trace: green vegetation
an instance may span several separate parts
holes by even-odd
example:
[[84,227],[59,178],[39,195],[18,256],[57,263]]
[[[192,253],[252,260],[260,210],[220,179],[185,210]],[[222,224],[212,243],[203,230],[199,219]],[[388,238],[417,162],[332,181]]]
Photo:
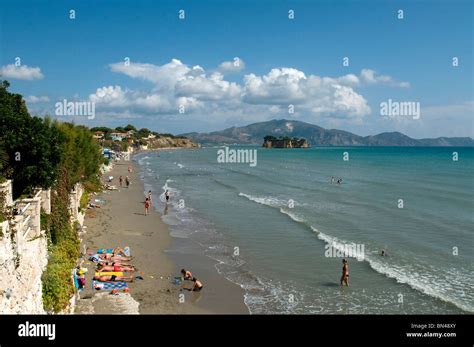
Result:
[[1,174],[8,178],[15,177],[13,188],[14,199],[24,193],[30,193],[34,187],[42,187],[47,188],[52,186],[57,176],[56,168],[61,158],[61,136],[50,119],[45,119],[30,116],[21,95],[8,93],[9,82],[3,81],[0,86],[0,127],[0,142],[8,157],[8,162],[1,170]]
[[90,130],[83,126],[53,121],[49,118],[31,117],[21,95],[8,92],[9,82],[3,81],[0,86],[0,162],[0,177],[13,178],[13,190],[14,198],[30,194],[35,187],[52,188],[51,201],[51,215],[41,214],[41,226],[46,232],[49,243],[49,258],[47,268],[43,275],[43,301],[46,310],[57,312],[67,307],[74,288],[71,278],[71,271],[75,267],[79,252],[79,241],[76,231],[72,228],[69,210],[69,194],[77,182],[84,184],[86,194],[81,199],[81,207],[84,200],[88,198],[89,193],[100,189],[99,170],[104,160],[98,143],[94,141]]
[[80,201],[80,208],[79,206],[80,212],[81,212],[87,209],[87,207],[90,197],[90,192],[86,191],[82,194]]

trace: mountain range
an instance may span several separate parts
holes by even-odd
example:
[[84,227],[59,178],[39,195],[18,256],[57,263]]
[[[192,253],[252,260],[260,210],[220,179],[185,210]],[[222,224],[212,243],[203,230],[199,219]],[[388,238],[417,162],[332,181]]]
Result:
[[265,136],[271,135],[278,137],[296,137],[305,138],[313,146],[461,146],[474,147],[474,140],[469,137],[445,137],[418,139],[412,138],[399,132],[386,132],[371,136],[360,136],[346,131],[334,129],[325,129],[316,125],[299,121],[281,119],[255,123],[246,126],[236,127],[231,127],[223,130],[206,133],[198,133],[196,132],[181,134],[202,145],[245,144],[250,144],[261,145]]

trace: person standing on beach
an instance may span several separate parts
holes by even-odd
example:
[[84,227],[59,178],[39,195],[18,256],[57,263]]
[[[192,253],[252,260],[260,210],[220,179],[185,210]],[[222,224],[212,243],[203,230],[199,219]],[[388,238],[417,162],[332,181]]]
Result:
[[342,260],[343,264],[342,274],[341,281],[340,279],[341,286],[345,284],[347,286],[349,286],[348,282],[349,276],[349,270],[348,261],[345,259]]
[[130,166],[128,166],[128,172],[131,173],[132,173],[132,167]]
[[150,203],[148,198],[147,197],[144,203],[145,209],[145,215],[148,215],[149,207],[150,207]]
[[170,198],[170,194],[168,190],[166,190],[165,194],[166,202],[168,202]]
[[151,207],[152,203],[152,193],[150,189],[148,193],[148,199]]
[[125,180],[127,188],[129,188],[130,182],[129,178],[130,177],[126,176]]
[[123,181],[123,177],[121,174],[119,177],[119,182],[121,188],[122,186]]

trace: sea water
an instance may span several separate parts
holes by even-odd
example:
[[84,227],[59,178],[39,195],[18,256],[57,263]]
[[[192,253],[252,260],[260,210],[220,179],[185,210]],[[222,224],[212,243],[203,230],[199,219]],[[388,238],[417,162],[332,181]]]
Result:
[[[216,261],[216,272],[245,289],[245,302],[251,313],[392,314],[427,314],[474,313],[474,227],[473,178],[474,148],[322,147],[307,149],[269,149],[235,146],[257,150],[258,165],[223,163],[217,160],[218,147],[193,150],[174,150],[142,153],[134,158],[139,162],[147,190],[152,189],[156,205],[174,237],[187,238],[196,243],[205,254]],[[349,287],[340,287],[343,256],[349,260]],[[353,245],[363,250],[363,256],[351,257],[347,254],[329,251]],[[171,204],[164,204],[164,190],[171,192]],[[341,184],[332,183],[331,177],[342,178]],[[388,256],[379,255],[383,248]]]

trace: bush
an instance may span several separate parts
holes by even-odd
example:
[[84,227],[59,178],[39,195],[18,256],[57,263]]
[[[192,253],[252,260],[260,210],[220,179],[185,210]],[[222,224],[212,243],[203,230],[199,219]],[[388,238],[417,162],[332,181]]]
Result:
[[89,203],[90,193],[86,191],[82,194],[80,201],[80,205],[79,210],[80,208],[79,212],[82,212],[83,210],[87,209],[88,201]]
[[74,292],[74,285],[71,279],[71,270],[75,267],[77,258],[79,257],[79,240],[76,238],[69,238],[56,245],[51,245],[49,251],[49,259],[47,267],[42,277],[43,289],[43,302],[44,308],[48,311],[59,312],[67,307],[70,299]]

